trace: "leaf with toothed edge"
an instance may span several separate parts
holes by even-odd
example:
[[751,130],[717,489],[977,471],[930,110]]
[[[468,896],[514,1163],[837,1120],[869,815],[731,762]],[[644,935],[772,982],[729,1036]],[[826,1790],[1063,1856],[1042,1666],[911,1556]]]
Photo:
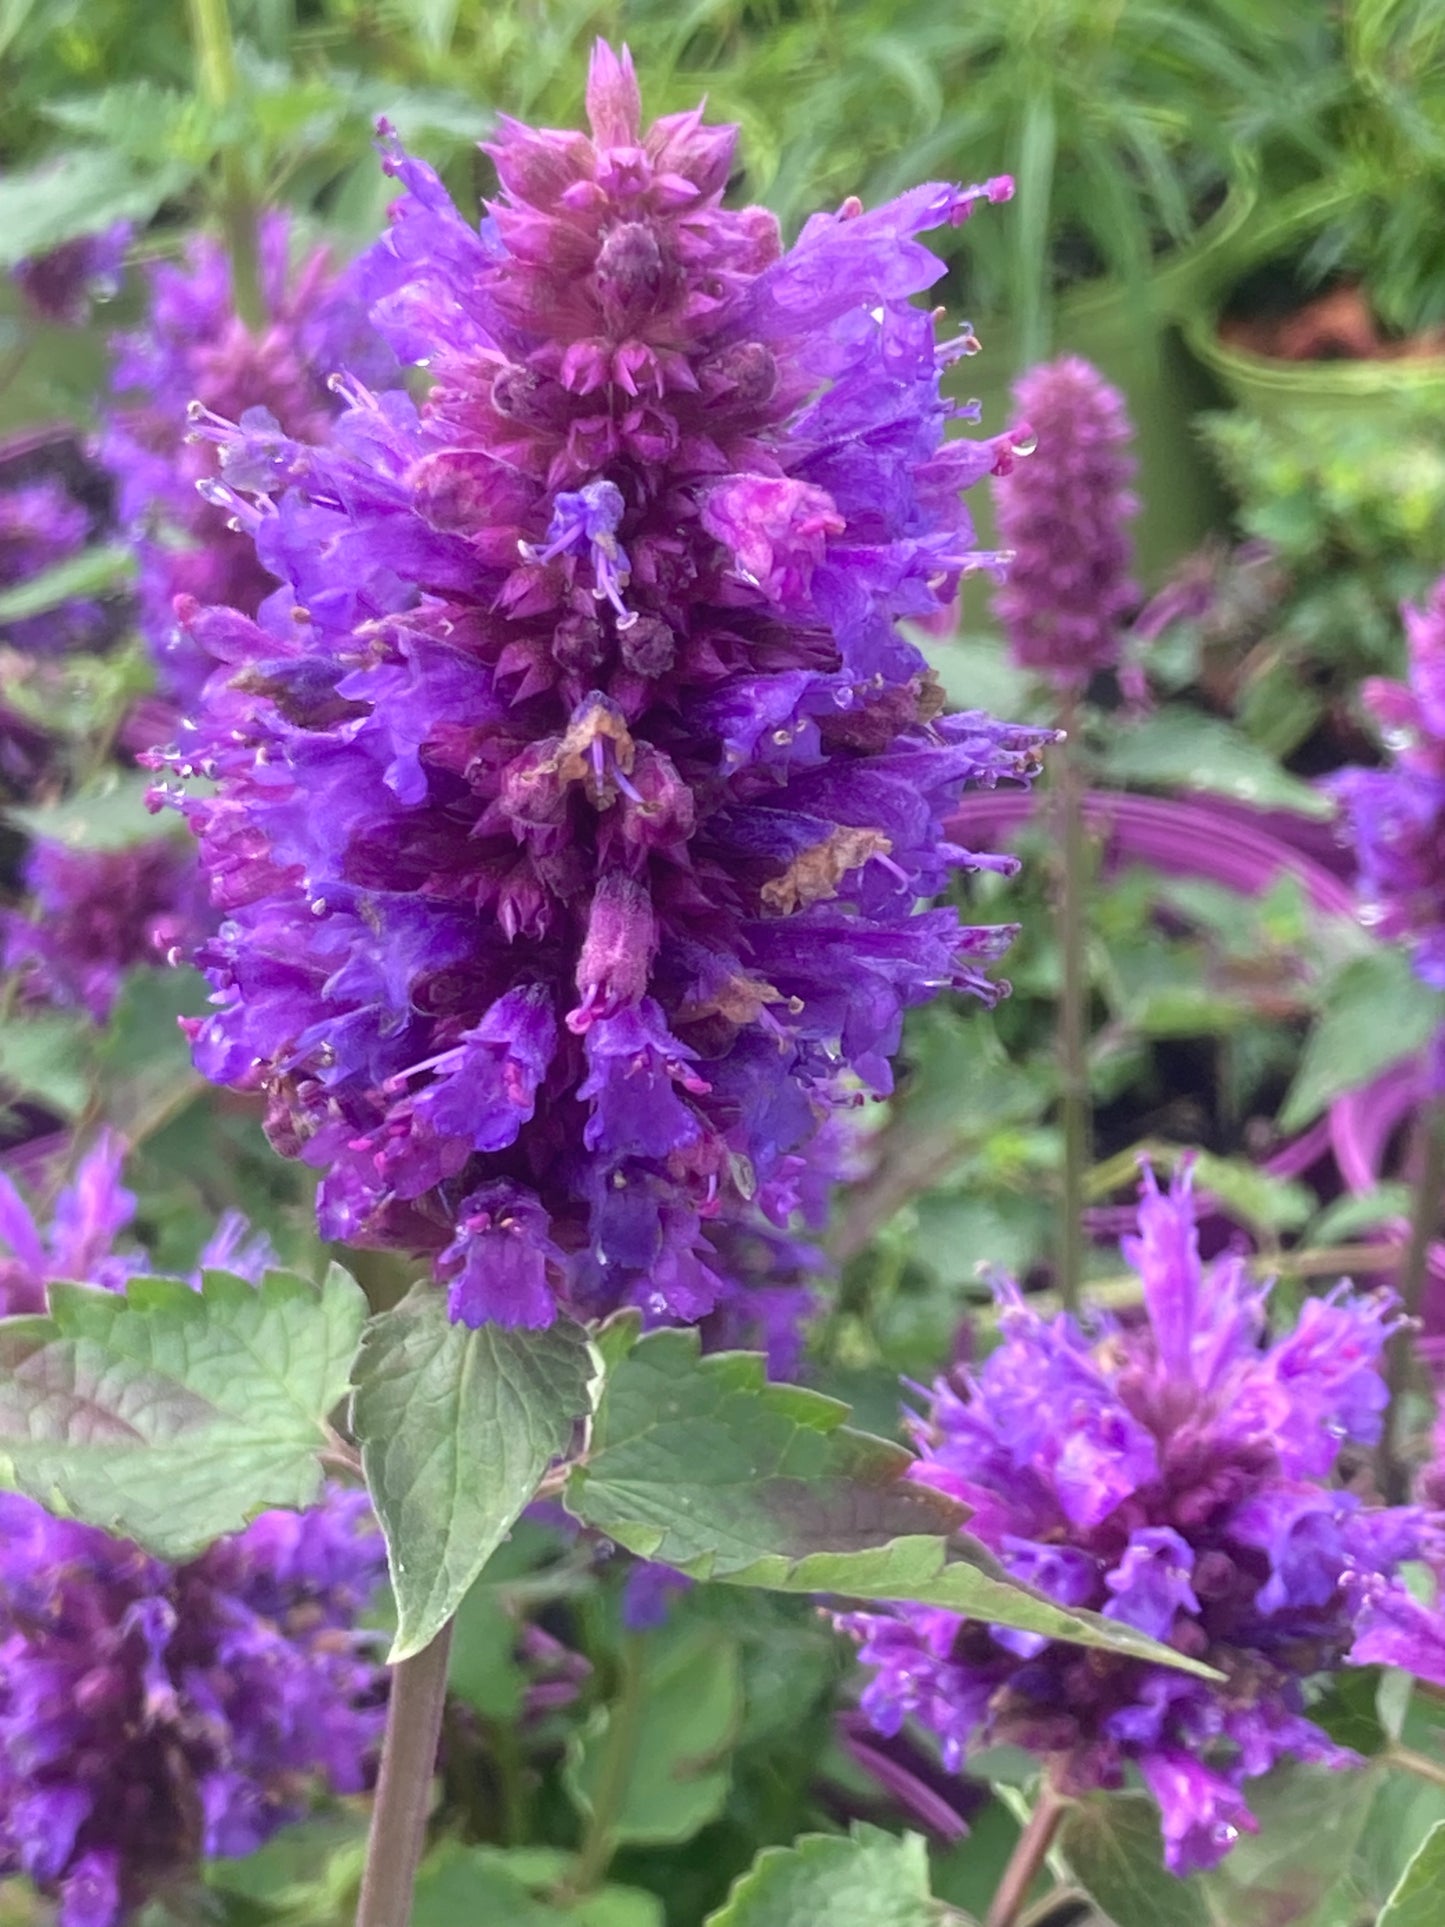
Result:
[[459,1606],[483,1566],[536,1493],[547,1468],[571,1443],[575,1424],[592,1410],[598,1364],[584,1330],[562,1318],[543,1331],[485,1325],[475,1330],[450,1323],[444,1291],[424,1282],[392,1309],[373,1317],[364,1330],[354,1370],[351,1415],[367,1481],[386,1539],[399,1623],[390,1663],[412,1656],[428,1645]]
[[50,1315],[0,1320],[0,1449],[15,1485],[45,1505],[59,1504],[82,1521],[135,1540],[168,1560],[188,1557],[269,1507],[304,1509],[319,1496],[328,1416],[343,1395],[366,1308],[360,1288],[335,1265],[320,1286],[288,1272],[268,1272],[258,1287],[225,1272],[207,1272],[201,1292],[171,1278],[133,1278],[124,1295],[66,1282],[50,1286]]
[[933,1604],[983,1622],[1018,1628],[1215,1678],[1212,1671],[1113,1619],[1064,1608],[1007,1578],[984,1550],[960,1531],[967,1515],[945,1495],[905,1477],[913,1458],[903,1447],[847,1427],[848,1406],[806,1388],[768,1382],[762,1356],[736,1352],[701,1355],[696,1331],[668,1329],[650,1333],[625,1350],[628,1328],[617,1321],[598,1338],[610,1364],[586,1462],[573,1468],[564,1497],[572,1514],[641,1557],[659,1560],[703,1579],[791,1592]]

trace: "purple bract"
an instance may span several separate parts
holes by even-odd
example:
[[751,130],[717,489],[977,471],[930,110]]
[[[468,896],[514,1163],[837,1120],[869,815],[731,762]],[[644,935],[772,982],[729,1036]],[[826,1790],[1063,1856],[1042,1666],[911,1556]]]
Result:
[[286,584],[255,622],[225,608],[195,612],[191,632],[218,662],[197,727],[165,761],[218,780],[216,794],[182,799],[227,921],[201,954],[218,1010],[194,1031],[196,1064],[215,1081],[266,1091],[272,1143],[323,1171],[318,1210],[327,1237],[431,1252],[460,1320],[544,1326],[562,1303],[585,1316],[634,1302],[653,1320],[721,1319],[731,1337],[767,1326],[783,1348],[807,1254],[790,1236],[820,1200],[833,1154],[819,1131],[840,1109],[886,1089],[904,1010],[946,988],[996,996],[985,971],[1010,936],[919,905],[978,859],[949,842],[941,821],[966,784],[1028,779],[1046,736],[975,713],[952,716],[897,620],[935,611],[979,560],[959,493],[1012,447],[945,437],[939,371],[954,353],[911,299],[943,271],[916,237],[1008,189],[928,186],[879,209],[815,216],[787,252],[763,209],[724,209],[735,132],[677,114],[642,132],[631,62],[599,46],[588,87],[593,137],[503,124],[491,152],[503,191],[477,230],[458,215],[433,172],[387,142],[387,166],[403,186],[388,238],[362,263],[386,337],[434,378],[426,404],[353,385],[326,446],[312,446],[253,409],[234,430],[214,424],[233,513],[254,536],[259,561]]
[[1428,1664],[1442,1648],[1438,1614],[1414,1610],[1397,1569],[1438,1546],[1438,1518],[1419,1508],[1374,1508],[1333,1480],[1342,1451],[1376,1441],[1388,1395],[1377,1364],[1392,1325],[1388,1297],[1309,1298],[1295,1327],[1270,1340],[1263,1299],[1237,1256],[1201,1267],[1188,1174],[1162,1195],[1146,1170],[1137,1235],[1123,1249],[1142,1280],[1146,1320],[1136,1325],[1039,1318],[1008,1283],[1000,1286],[1001,1342],[977,1373],[937,1386],[930,1414],[915,1427],[923,1455],[914,1475],[971,1507],[969,1526],[1011,1573],[1070,1607],[1098,1610],[1219,1669],[1223,1684],[910,1605],[838,1617],[873,1671],[862,1705],[880,1732],[895,1733],[909,1715],[934,1732],[956,1768],[974,1743],[1012,1743],[1043,1757],[1063,1792],[1119,1786],[1132,1762],[1159,1803],[1168,1865],[1181,1875],[1216,1863],[1252,1821],[1241,1786],[1287,1755],[1338,1767],[1354,1760],[1305,1715],[1304,1681],[1349,1663]]

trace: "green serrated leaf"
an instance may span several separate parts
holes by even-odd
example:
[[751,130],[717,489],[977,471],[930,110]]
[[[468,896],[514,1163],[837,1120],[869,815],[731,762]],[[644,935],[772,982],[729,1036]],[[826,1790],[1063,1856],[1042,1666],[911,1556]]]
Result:
[[1440,1822],[1432,1829],[1406,1869],[1379,1918],[1378,1927],[1438,1927],[1445,1904],[1445,1822]]
[[135,1278],[123,1295],[65,1282],[50,1287],[50,1316],[0,1320],[0,1446],[18,1486],[43,1503],[58,1502],[83,1521],[134,1539],[164,1558],[186,1558],[269,1507],[302,1508],[314,1502],[322,1482],[317,1452],[325,1442],[327,1417],[342,1397],[365,1314],[365,1300],[351,1277],[333,1265],[321,1287],[293,1274],[271,1271],[257,1288],[231,1274],[209,1272],[199,1293],[175,1279]]
[[848,1406],[804,1388],[767,1382],[763,1358],[746,1352],[700,1356],[697,1332],[672,1329],[650,1333],[609,1371],[586,1462],[573,1470],[565,1497],[573,1515],[643,1557],[655,1558],[702,1578],[785,1591],[928,1602],[973,1617],[1214,1675],[1116,1621],[1065,1609],[1001,1577],[986,1553],[962,1540],[963,1511],[933,1489],[905,1479],[911,1457],[902,1447],[847,1427]]
[[590,1410],[595,1364],[584,1331],[564,1319],[543,1332],[487,1326],[472,1331],[449,1322],[444,1293],[425,1283],[414,1288],[397,1307],[372,1319],[364,1332],[353,1379],[352,1422],[373,1499],[385,1533],[399,1617],[392,1664],[425,1648],[456,1609],[487,1560],[533,1496],[550,1462],[569,1446],[575,1422]]
[[1058,1843],[1074,1877],[1115,1927],[1210,1927],[1214,1926],[1203,1894],[1196,1883],[1181,1881],[1164,1868],[1158,1812],[1150,1799],[1129,1795],[1100,1795],[1076,1805],[1066,1816]]
[[1139,784],[1228,795],[1261,807],[1285,807],[1319,819],[1334,814],[1334,804],[1311,785],[1283,770],[1272,755],[1221,719],[1181,707],[1162,708],[1134,727],[1113,732],[1099,762],[1100,771],[1112,785]]
[[1327,990],[1322,1013],[1306,1043],[1298,1074],[1280,1112],[1280,1128],[1288,1133],[1304,1128],[1334,1099],[1363,1084],[1398,1061],[1422,1048],[1445,1018],[1445,1000],[1416,977],[1405,950],[1380,947],[1347,963],[1334,977]]
[[725,1905],[707,1917],[706,1927],[821,1927],[824,1922],[850,1927],[934,1927],[940,1911],[930,1896],[928,1861],[924,1840],[913,1834],[898,1837],[858,1822],[848,1836],[808,1835],[788,1847],[767,1847],[733,1886]]
[[591,1812],[600,1787],[613,1768],[612,1748],[619,1722],[624,1722],[626,1756],[609,1830],[616,1842],[663,1845],[688,1840],[723,1811],[731,1780],[729,1755],[739,1735],[743,1710],[742,1683],[736,1643],[718,1630],[701,1626],[681,1635],[650,1643],[633,1656],[639,1675],[633,1686],[634,1705],[603,1707],[574,1743],[567,1776],[568,1791],[582,1810]]
[[55,609],[73,598],[94,596],[108,589],[117,588],[133,578],[136,562],[131,550],[119,545],[89,548],[44,571],[30,576],[0,592],[0,626]]

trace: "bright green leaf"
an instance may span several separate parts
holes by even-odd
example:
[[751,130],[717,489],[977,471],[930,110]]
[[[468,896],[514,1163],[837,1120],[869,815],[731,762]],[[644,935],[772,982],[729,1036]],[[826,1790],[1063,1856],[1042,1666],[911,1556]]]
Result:
[[1280,1112],[1280,1129],[1290,1133],[1304,1128],[1338,1096],[1362,1085],[1398,1061],[1422,1048],[1445,1017],[1445,1001],[1416,977],[1404,949],[1380,947],[1346,964],[1329,985],[1320,1017],[1307,1040],[1297,1077]]
[[1379,1919],[1378,1927],[1438,1927],[1445,1904],[1445,1821],[1433,1828],[1403,1874]]
[[1285,807],[1316,818],[1332,816],[1335,805],[1312,786],[1284,771],[1272,755],[1221,719],[1181,707],[1162,708],[1131,728],[1112,731],[1098,766],[1110,785],[1138,784],[1227,795],[1263,808]]
[[366,1310],[362,1293],[349,1276],[333,1265],[321,1287],[290,1273],[270,1272],[258,1288],[230,1274],[209,1272],[199,1293],[176,1279],[132,1279],[124,1295],[63,1282],[50,1287],[50,1315],[0,1320],[0,1447],[17,1485],[43,1503],[59,1502],[84,1521],[132,1538],[164,1558],[185,1558],[269,1507],[305,1508],[317,1498],[328,1415],[342,1397]]
[[718,1816],[726,1803],[731,1778],[728,1756],[738,1737],[743,1712],[741,1675],[736,1644],[718,1630],[701,1626],[680,1637],[650,1642],[633,1649],[632,1662],[639,1671],[626,1703],[602,1708],[574,1746],[567,1779],[570,1794],[584,1811],[591,1812],[601,1783],[613,1768],[612,1748],[620,1732],[626,1750],[621,1791],[610,1828],[612,1838],[622,1843],[663,1844],[685,1841]]
[[1164,1868],[1157,1808],[1150,1799],[1129,1795],[1100,1795],[1074,1806],[1066,1815],[1059,1846],[1077,1882],[1116,1927],[1213,1927],[1210,1911],[1196,1882],[1182,1882]]
[[128,582],[135,573],[134,554],[122,545],[89,548],[44,571],[29,576],[0,592],[0,625],[16,622],[53,609],[74,598],[90,597]]
[[424,1283],[367,1325],[355,1369],[352,1421],[373,1499],[385,1532],[399,1618],[392,1663],[422,1650],[456,1609],[489,1557],[534,1494],[548,1466],[570,1443],[575,1423],[589,1411],[594,1365],[584,1331],[564,1319],[542,1332],[487,1325],[473,1331],[449,1321],[444,1292]]
[[710,1915],[705,1927],[821,1927],[824,1922],[850,1927],[935,1927],[940,1911],[930,1897],[928,1862],[924,1840],[913,1834],[898,1837],[859,1822],[848,1836],[808,1835],[789,1846],[764,1848],[750,1869],[735,1882],[724,1906]]
[[587,1460],[571,1474],[565,1501],[576,1516],[638,1554],[713,1580],[787,1591],[928,1602],[980,1619],[1206,1672],[1116,1621],[1065,1609],[1000,1577],[981,1547],[960,1558],[962,1512],[941,1494],[904,1477],[912,1458],[902,1447],[846,1427],[848,1407],[804,1388],[767,1382],[763,1358],[746,1352],[700,1356],[696,1331],[651,1332],[609,1370]]
[[566,1854],[543,1848],[505,1850],[464,1846],[447,1840],[428,1856],[418,1875],[410,1927],[663,1927],[662,1904],[653,1894],[610,1884],[586,1895],[563,1899],[555,1897],[564,1887],[571,1862]]

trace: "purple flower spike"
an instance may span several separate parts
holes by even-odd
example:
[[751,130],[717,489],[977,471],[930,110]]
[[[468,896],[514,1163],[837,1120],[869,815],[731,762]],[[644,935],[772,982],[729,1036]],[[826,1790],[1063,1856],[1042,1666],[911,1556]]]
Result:
[[1341,1296],[1308,1302],[1297,1328],[1270,1339],[1263,1298],[1235,1257],[1201,1265],[1189,1173],[1163,1194],[1146,1168],[1137,1235],[1123,1246],[1143,1285],[1146,1320],[1137,1325],[1039,1318],[1009,1284],[1001,1285],[1001,1343],[979,1370],[937,1385],[931,1411],[914,1425],[922,1456],[913,1474],[971,1507],[970,1527],[1012,1575],[1070,1607],[1100,1611],[1219,1669],[1222,1685],[1137,1661],[1107,1658],[917,1605],[836,1616],[871,1671],[861,1706],[878,1733],[895,1735],[908,1717],[934,1732],[955,1769],[975,1744],[1014,1743],[1042,1757],[1063,1792],[1119,1787],[1132,1763],[1159,1803],[1167,1865],[1181,1875],[1214,1865],[1254,1822],[1240,1789],[1286,1755],[1337,1767],[1354,1761],[1304,1715],[1306,1681],[1347,1664],[1398,1663],[1439,1681],[1445,1674],[1445,1617],[1411,1599],[1398,1573],[1403,1562],[1439,1554],[1441,1518],[1419,1507],[1377,1508],[1329,1481],[1343,1446],[1375,1443],[1386,1398],[1379,1362],[1393,1325],[1389,1299]]
[[1018,663],[1064,689],[1081,690],[1093,675],[1119,665],[1125,620],[1139,596],[1131,575],[1133,548],[1128,526],[1139,506],[1129,487],[1137,466],[1131,451],[1133,432],[1122,397],[1087,361],[1071,356],[1032,369],[1016,384],[1014,399],[1037,443],[1037,454],[1002,470],[995,484],[1000,540],[1012,555],[994,604]]
[[[42,477],[0,490],[0,590],[18,586],[78,555],[92,535],[92,515],[73,499],[58,477]],[[56,607],[6,624],[0,631],[0,641],[14,649],[39,655],[56,655],[93,648],[105,633],[106,621],[102,606],[91,598],[67,598]]]
[[198,1873],[201,1857],[246,1855],[306,1810],[312,1788],[354,1793],[364,1788],[381,1734],[384,1673],[355,1622],[381,1580],[385,1556],[362,1493],[336,1491],[305,1514],[269,1513],[189,1564],[173,1567],[95,1529],[56,1519],[18,1494],[0,1495],[0,1876],[24,1873],[59,1904],[59,1927],[122,1927],[158,1889]]
[[917,237],[1005,190],[925,186],[880,209],[814,216],[789,252],[765,210],[724,208],[735,131],[676,114],[643,130],[631,60],[599,45],[591,65],[591,136],[504,124],[490,149],[501,191],[477,229],[383,129],[384,164],[401,186],[387,238],[358,265],[377,324],[401,357],[428,365],[426,403],[350,383],[335,426],[290,428],[234,397],[235,427],[210,419],[227,504],[282,587],[259,609],[192,609],[190,634],[217,664],[194,728],[162,765],[213,776],[215,792],[178,801],[197,835],[225,925],[200,952],[217,1008],[194,1032],[196,1063],[213,1079],[265,1091],[272,1143],[318,1167],[325,1236],[430,1253],[457,1320],[531,1326],[626,1305],[791,1359],[817,1255],[801,1240],[837,1154],[828,1120],[888,1086],[904,1010],[947,988],[996,997],[987,969],[1010,938],[925,906],[957,868],[999,865],[951,843],[943,821],[965,786],[1029,780],[1049,734],[941,711],[939,690],[898,623],[939,609],[980,559],[959,493],[1004,458],[1003,445],[948,439],[933,316],[912,302],[943,270]]

